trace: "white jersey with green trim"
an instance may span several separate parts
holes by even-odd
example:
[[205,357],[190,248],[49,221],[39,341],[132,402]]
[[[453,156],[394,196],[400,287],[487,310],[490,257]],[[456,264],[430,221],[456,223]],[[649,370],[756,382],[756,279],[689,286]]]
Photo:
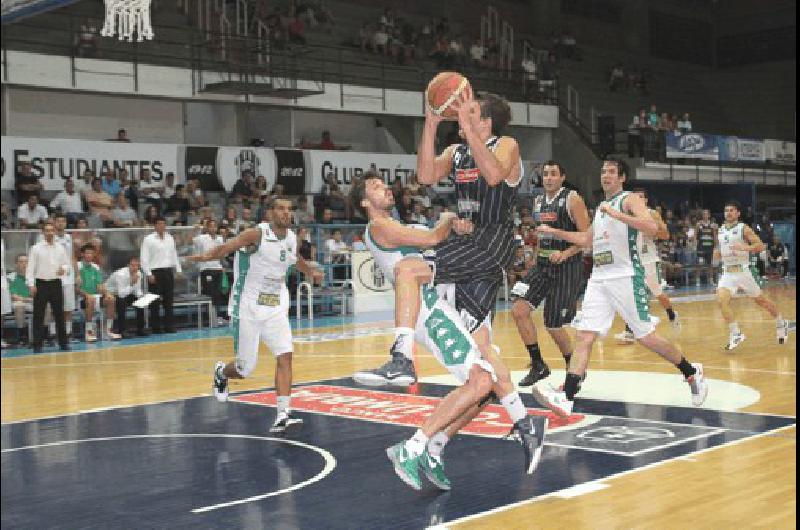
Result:
[[744,229],[745,225],[742,223],[738,223],[732,227],[725,224],[720,227],[718,231],[718,240],[721,259],[723,266],[727,268],[736,265],[740,265],[745,270],[750,264],[750,253],[746,251],[739,251],[732,248],[735,243],[747,244],[744,238]]
[[[381,270],[386,278],[395,286],[395,277],[394,270],[397,263],[407,257],[423,257],[418,247],[404,246],[393,248],[389,248],[381,246],[375,241],[370,232],[370,226],[368,225],[365,232],[365,244],[367,248],[371,253],[377,265]],[[420,225],[407,225],[413,228],[422,229],[428,229]]]
[[[644,265],[660,262],[660,258],[658,253],[658,249],[654,238],[646,235],[639,230],[639,234],[637,244],[640,255],[641,263]],[[648,209],[649,213],[652,215],[655,210]]]
[[260,223],[257,227],[261,232],[261,238],[257,248],[248,247],[239,249],[235,254],[234,267],[234,281],[229,306],[233,317],[262,318],[274,313],[275,309],[288,310],[290,297],[286,282],[287,269],[297,262],[297,245],[296,236],[293,231],[288,229],[285,237],[281,239],[274,233],[268,223]]
[[[598,208],[595,214],[593,225],[593,256],[594,266],[590,277],[595,280],[602,280],[634,276],[635,273],[644,274],[637,246],[638,233],[639,231],[604,213]],[[630,192],[623,191],[604,201],[614,208],[621,211],[623,201]]]

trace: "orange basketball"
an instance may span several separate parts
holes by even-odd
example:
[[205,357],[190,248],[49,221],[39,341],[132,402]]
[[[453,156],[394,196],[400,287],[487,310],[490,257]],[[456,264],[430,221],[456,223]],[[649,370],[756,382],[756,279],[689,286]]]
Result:
[[426,101],[428,106],[434,114],[441,116],[447,119],[456,119],[457,115],[456,111],[450,107],[453,102],[470,84],[468,80],[462,75],[456,72],[445,71],[438,74],[430,81],[426,90]]

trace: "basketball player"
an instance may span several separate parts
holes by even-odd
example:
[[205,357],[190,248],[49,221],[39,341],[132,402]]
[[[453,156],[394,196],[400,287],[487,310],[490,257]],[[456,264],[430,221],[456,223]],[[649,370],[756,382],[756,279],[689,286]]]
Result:
[[[670,321],[675,328],[679,329],[679,322],[677,318],[677,314],[673,309],[669,297],[663,291],[661,284],[661,273],[660,258],[656,244],[653,238],[640,231],[637,244],[645,274],[645,283],[651,295],[656,297],[666,312]],[[658,231],[654,237],[658,239],[669,239],[670,235],[666,225],[658,212],[653,209],[647,209],[658,225]],[[627,343],[634,343],[635,339],[630,327],[626,324],[625,332],[615,335],[618,340]],[[639,188],[633,191],[647,205],[646,190]]]
[[[511,310],[519,333],[531,359],[530,372],[519,382],[520,386],[530,386],[550,375],[550,369],[543,359],[539,348],[536,328],[531,318],[532,310],[544,301],[544,325],[555,342],[568,366],[573,349],[572,339],[564,327],[573,321],[575,315],[583,274],[582,251],[580,247],[551,237],[539,237],[536,264],[524,279],[514,285],[511,292],[515,299]],[[563,166],[552,160],[545,163],[542,170],[542,178],[545,194],[535,197],[533,208],[534,221],[567,231],[586,231],[589,225],[588,212],[584,201],[578,193],[563,186],[566,176]]]
[[[509,104],[498,96],[489,93],[476,102],[467,86],[450,106],[458,112],[459,132],[465,143],[451,145],[439,156],[435,156],[434,143],[437,127],[443,119],[427,108],[425,123],[418,151],[417,167],[418,183],[431,185],[449,176],[454,180],[458,203],[459,220],[453,221],[456,234],[435,247],[433,256],[434,280],[435,284],[455,284],[455,301],[457,310],[483,352],[491,349],[490,330],[491,315],[505,269],[512,263],[515,244],[513,228],[512,210],[522,176],[521,161],[517,141],[501,134],[511,118]],[[395,310],[396,339],[391,349],[391,361],[374,371],[388,380],[402,378],[410,384],[416,380],[412,359],[413,333],[420,306],[420,286],[430,274],[430,269],[410,260],[399,263],[395,271],[396,283]]]
[[708,271],[708,282],[711,283],[711,266],[713,259],[713,252],[716,245],[718,226],[711,217],[710,210],[704,209],[702,212],[702,217],[696,226],[698,263],[706,266]]
[[317,279],[322,278],[323,272],[309,265],[297,252],[297,240],[291,226],[291,200],[276,196],[269,206],[271,222],[247,229],[234,238],[202,254],[189,257],[190,261],[205,262],[219,259],[235,251],[234,270],[234,283],[229,302],[234,338],[235,360],[226,364],[217,361],[214,369],[213,388],[215,397],[222,403],[228,400],[228,379],[243,379],[251,374],[257,363],[259,340],[265,343],[276,358],[275,384],[277,397],[277,415],[270,432],[282,433],[300,426],[303,420],[291,416],[290,401],[292,374],[292,335],[288,317],[290,298],[285,280],[287,268],[296,263],[299,270]]
[[750,263],[750,254],[757,254],[763,251],[765,246],[756,233],[748,226],[740,222],[741,209],[737,201],[728,201],[724,207],[725,222],[718,232],[718,245],[714,252],[714,261],[721,260],[723,271],[718,284],[717,295],[724,320],[729,325],[730,335],[726,350],[732,350],[739,346],[746,338],[739,328],[730,305],[732,296],[739,288],[776,319],[777,339],[780,344],[785,343],[789,329],[789,324],[779,313],[775,304],[764,296],[756,279],[756,272]]
[[[506,407],[514,423],[513,431],[524,448],[527,473],[532,473],[539,461],[548,419],[541,416],[529,416],[513,386],[507,369],[493,350],[483,355],[454,308],[444,300],[448,286],[423,285],[422,290],[422,307],[415,328],[415,338],[429,349],[437,359],[462,385],[444,399],[410,440],[392,447],[387,451],[399,476],[415,489],[421,488],[418,471],[419,466],[432,482],[442,489],[449,489],[449,482],[444,474],[441,453],[445,444],[487,404],[490,390],[501,396],[503,404],[514,403]],[[392,191],[377,174],[368,174],[363,180],[353,184],[350,201],[370,222],[366,232],[365,243],[387,278],[394,284],[397,265],[402,262],[414,262],[418,267],[429,268],[418,249],[435,246],[449,234],[454,215],[446,211],[433,230],[408,228],[389,215],[395,201]],[[368,384],[383,384],[383,380],[371,370],[354,375],[357,381]]]
[[658,224],[648,211],[646,205],[638,195],[623,191],[623,185],[627,178],[627,170],[623,162],[615,159],[607,159],[602,166],[601,183],[606,198],[597,209],[593,223],[586,232],[569,232],[542,224],[536,229],[541,233],[550,234],[582,247],[592,245],[594,266],[584,295],[581,318],[575,322],[577,344],[565,380],[563,391],[544,392],[551,405],[559,405],[565,413],[571,413],[575,396],[578,391],[581,378],[585,375],[592,346],[599,335],[606,335],[617,312],[631,328],[635,337],[640,343],[676,366],[690,386],[693,406],[701,406],[707,397],[708,389],[701,363],[690,364],[681,354],[677,347],[655,333],[655,327],[650,317],[648,303],[649,299],[644,279],[644,270],[638,250],[637,240],[640,230],[652,238],[658,232]]

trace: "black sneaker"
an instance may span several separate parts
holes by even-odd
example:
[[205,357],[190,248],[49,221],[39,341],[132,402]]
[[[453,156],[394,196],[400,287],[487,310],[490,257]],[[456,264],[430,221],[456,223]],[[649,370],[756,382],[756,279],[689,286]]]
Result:
[[544,441],[549,420],[546,416],[529,415],[515,423],[508,437],[515,438],[522,446],[524,452],[526,473],[531,475],[538,465],[544,445]]
[[548,377],[551,373],[547,364],[543,362],[532,362],[531,364],[529,373],[519,382],[519,386],[525,387],[527,386],[531,386],[537,382]]
[[417,379],[414,367],[413,362],[405,357],[401,352],[393,349],[391,353],[392,359],[379,368],[371,370],[365,370],[356,372],[353,376],[354,381],[359,384],[367,386],[382,386],[389,385],[393,386],[406,387],[416,382]]
[[223,376],[222,374],[225,364],[219,361],[215,364],[213,381],[212,386],[214,395],[219,402],[226,402],[228,399],[228,379]]
[[274,423],[269,431],[270,433],[285,434],[291,434],[303,426],[303,419],[293,417],[290,413],[284,412],[278,414]]

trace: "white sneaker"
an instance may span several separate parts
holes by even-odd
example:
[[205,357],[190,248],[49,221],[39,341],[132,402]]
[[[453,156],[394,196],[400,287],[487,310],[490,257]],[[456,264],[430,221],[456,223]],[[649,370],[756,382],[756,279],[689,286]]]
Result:
[[614,338],[618,341],[627,344],[632,344],[635,342],[635,338],[632,332],[626,331],[614,335]]
[[92,343],[97,341],[97,337],[94,331],[92,330],[87,330],[85,335],[85,339],[87,343]]
[[122,335],[114,332],[112,331],[108,331],[108,337],[113,341],[120,340],[122,339]]
[[291,413],[282,412],[277,414],[275,422],[269,430],[270,433],[285,434],[289,434],[294,432],[303,426],[303,419],[292,417]]
[[696,369],[696,373],[692,376],[685,379],[690,386],[692,397],[692,404],[697,407],[701,406],[706,399],[708,392],[708,384],[705,378],[703,370],[703,365],[699,363],[692,363],[692,366]]
[[745,334],[741,333],[732,334],[729,338],[729,342],[725,349],[729,352],[739,346],[746,338]]
[[784,344],[788,336],[789,330],[789,324],[787,320],[783,320],[776,323],[777,333],[777,339],[779,344]]
[[215,398],[220,402],[226,402],[228,399],[228,379],[222,375],[225,365],[222,361],[216,361],[214,369],[212,387]]
[[564,417],[569,417],[572,412],[574,401],[567,399],[565,392],[551,388],[547,389],[541,389],[534,385],[531,388],[531,393],[538,403],[552,411],[559,416]]

